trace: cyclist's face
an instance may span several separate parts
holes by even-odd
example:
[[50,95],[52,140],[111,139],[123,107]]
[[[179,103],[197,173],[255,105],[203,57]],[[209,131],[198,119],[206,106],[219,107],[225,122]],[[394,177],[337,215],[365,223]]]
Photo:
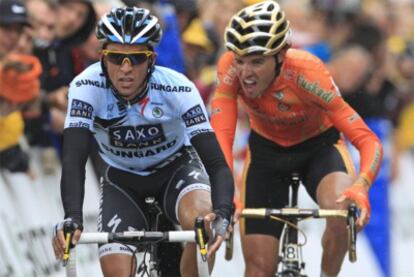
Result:
[[[112,83],[122,96],[129,100],[134,98],[142,89],[142,87],[146,85],[145,79],[147,79],[148,69],[151,65],[153,58],[146,57],[138,54],[138,56],[131,55],[132,62],[129,58],[118,58],[123,55],[118,53],[125,53],[125,54],[149,50],[146,46],[140,45],[109,44],[106,48],[110,53],[103,56],[109,77]],[[112,51],[116,51],[114,55],[110,56]]]
[[246,56],[236,56],[235,61],[236,73],[239,79],[244,93],[246,97],[251,98],[255,98],[261,96],[273,81],[275,76],[275,70],[276,64],[274,56],[252,55],[248,55]]

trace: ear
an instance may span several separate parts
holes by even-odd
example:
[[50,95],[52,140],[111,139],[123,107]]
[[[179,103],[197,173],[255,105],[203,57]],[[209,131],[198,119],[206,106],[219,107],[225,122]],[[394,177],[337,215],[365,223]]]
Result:
[[156,61],[157,55],[157,54],[155,51],[150,59],[150,62],[151,66],[154,66]]

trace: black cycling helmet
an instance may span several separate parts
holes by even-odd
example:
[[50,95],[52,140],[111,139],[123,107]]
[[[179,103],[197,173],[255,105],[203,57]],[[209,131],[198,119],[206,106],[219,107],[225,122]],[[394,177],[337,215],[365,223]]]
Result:
[[98,22],[96,34],[97,38],[105,43],[136,44],[148,45],[152,47],[156,46],[159,42],[162,36],[162,31],[157,17],[151,15],[147,9],[134,7],[124,7],[122,8],[115,8],[103,16],[99,22]]
[[[97,38],[103,43],[103,47],[109,43],[114,43],[132,45],[144,45],[148,46],[152,49],[158,44],[162,36],[162,32],[160,24],[158,22],[158,18],[150,14],[149,10],[143,8],[131,7],[124,7],[120,8],[115,8],[103,16],[98,23],[96,33]],[[148,59],[148,68],[147,75],[144,81],[146,85],[144,89],[138,93],[134,99],[127,101],[121,96],[111,81],[105,64],[102,57],[101,62],[102,70],[115,96],[124,104],[132,104],[140,101],[146,97],[149,88],[148,84],[155,67],[154,66],[154,58]]]

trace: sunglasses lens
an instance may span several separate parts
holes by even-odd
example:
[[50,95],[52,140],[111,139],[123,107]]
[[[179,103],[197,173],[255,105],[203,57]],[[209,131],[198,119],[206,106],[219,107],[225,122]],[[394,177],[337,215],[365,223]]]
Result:
[[125,57],[125,55],[116,53],[109,53],[105,56],[107,56],[108,61],[112,63],[117,65],[121,65],[123,61],[123,60]]
[[137,54],[132,54],[128,55],[130,59],[132,64],[135,65],[141,64],[147,60],[148,58],[146,54],[142,53],[135,53]]
[[129,61],[130,61],[132,65],[137,65],[141,64],[147,60],[148,58],[146,54],[144,53],[123,54],[121,53],[112,53],[108,52],[106,56],[107,56],[109,62],[110,62],[117,65],[122,65],[126,57]]

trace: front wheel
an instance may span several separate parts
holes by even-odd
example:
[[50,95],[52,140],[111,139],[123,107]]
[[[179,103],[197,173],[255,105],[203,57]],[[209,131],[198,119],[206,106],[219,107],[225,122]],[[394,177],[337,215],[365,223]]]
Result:
[[276,277],[307,277],[307,275],[299,274],[301,273],[296,270],[291,270],[287,269],[282,272],[276,273]]

